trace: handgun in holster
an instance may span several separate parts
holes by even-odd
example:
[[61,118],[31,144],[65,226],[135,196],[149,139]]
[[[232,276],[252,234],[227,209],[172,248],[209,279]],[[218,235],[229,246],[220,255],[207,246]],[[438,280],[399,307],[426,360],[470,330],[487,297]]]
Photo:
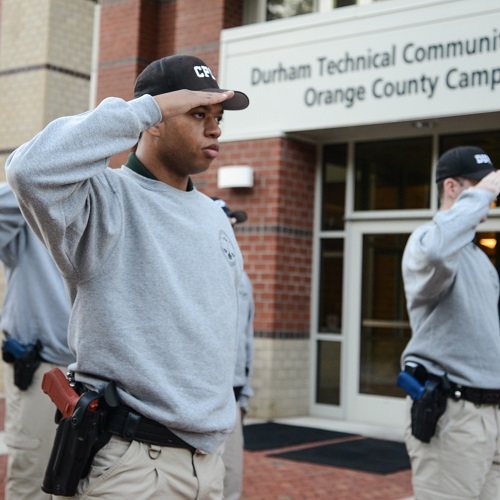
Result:
[[32,382],[35,371],[39,367],[41,360],[40,353],[43,347],[39,339],[36,343],[26,345],[21,343],[12,337],[7,337],[2,344],[2,358],[5,362],[13,364],[14,372],[14,383],[19,389],[24,391],[28,389]]
[[107,411],[103,393],[94,391],[87,391],[80,395],[71,385],[69,381],[59,368],[55,368],[44,374],[42,385],[43,391],[48,394],[57,407],[58,425],[52,450],[46,470],[42,486],[44,492],[58,496],[74,496],[80,480],[88,474],[95,453],[106,444],[110,437],[103,429],[103,420]]
[[405,365],[405,369],[399,373],[397,380],[397,385],[402,388],[412,397],[413,401],[411,412],[411,425],[412,435],[424,443],[429,443],[436,430],[438,419],[445,413],[447,399],[446,390],[449,383],[446,374],[439,378],[428,378],[425,368],[421,365],[413,362],[410,362]]

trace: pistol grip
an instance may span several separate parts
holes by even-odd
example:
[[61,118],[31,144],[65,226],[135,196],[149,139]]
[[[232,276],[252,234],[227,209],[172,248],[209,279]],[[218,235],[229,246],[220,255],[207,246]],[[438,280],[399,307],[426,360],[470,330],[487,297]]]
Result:
[[65,375],[63,373],[59,368],[54,368],[44,374],[42,382],[42,389],[51,399],[65,418],[71,417],[74,411],[76,405],[80,397],[71,386]]
[[424,392],[424,388],[413,376],[403,371],[399,373],[397,380],[397,385],[403,389],[415,400],[419,400],[423,396]]

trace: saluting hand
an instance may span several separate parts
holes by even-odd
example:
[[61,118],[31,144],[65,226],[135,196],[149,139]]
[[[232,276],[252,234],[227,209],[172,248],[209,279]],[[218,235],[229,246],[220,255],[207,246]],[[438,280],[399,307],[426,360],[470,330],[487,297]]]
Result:
[[234,96],[234,91],[230,90],[221,93],[217,92],[201,91],[194,91],[185,89],[183,90],[175,91],[155,96],[154,98],[159,106],[164,120],[170,117],[185,113],[194,108],[201,106],[208,106],[220,103]]
[[497,196],[500,194],[500,170],[490,173],[478,182],[474,187],[479,188],[486,189],[492,192]]

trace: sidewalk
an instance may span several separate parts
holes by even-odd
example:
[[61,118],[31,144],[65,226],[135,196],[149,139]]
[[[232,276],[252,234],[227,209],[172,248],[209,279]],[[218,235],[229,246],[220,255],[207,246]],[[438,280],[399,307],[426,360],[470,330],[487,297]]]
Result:
[[[410,499],[412,494],[410,470],[406,470],[388,475],[372,474],[361,471],[288,460],[269,456],[278,449],[262,451],[245,451],[244,491],[241,500],[397,500]],[[4,411],[4,399],[0,396],[0,500],[6,499],[4,493],[7,457],[3,439]],[[280,452],[300,449],[301,446],[279,448]]]
[[397,500],[411,498],[412,492],[410,471],[405,471],[383,476],[346,469],[290,461],[267,457],[265,452],[245,452],[245,465],[244,488],[242,500]]
[[[376,474],[350,469],[282,459],[269,455],[310,447],[311,443],[307,444],[263,451],[245,451],[244,483],[242,500],[403,500],[412,500],[411,473],[409,469],[386,475]],[[303,426],[307,424],[312,427],[328,430],[345,430],[335,428],[335,424],[323,422],[319,419],[303,418],[305,419],[280,419],[279,423]],[[390,436],[374,436],[396,440],[398,436],[397,432]],[[322,442],[315,442],[313,446],[321,446]]]

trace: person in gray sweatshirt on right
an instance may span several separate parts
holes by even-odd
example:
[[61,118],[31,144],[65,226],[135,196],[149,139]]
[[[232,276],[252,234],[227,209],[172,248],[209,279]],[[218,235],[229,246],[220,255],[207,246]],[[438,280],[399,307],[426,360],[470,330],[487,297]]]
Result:
[[408,241],[403,255],[402,271],[412,336],[402,355],[402,380],[408,380],[409,394],[405,440],[411,463],[414,494],[417,500],[499,499],[500,495],[500,365],[499,274],[488,257],[474,241],[477,226],[486,219],[491,205],[500,192],[500,171],[496,171],[488,155],[479,147],[463,146],[446,151],[437,162],[436,175],[440,207],[433,219],[413,232]]
[[[89,471],[77,484],[76,497],[87,499],[148,499],[152,498],[218,500],[223,496],[224,465],[221,458],[224,441],[234,427],[236,411],[233,384],[236,348],[239,285],[243,269],[243,259],[228,218],[210,198],[196,189],[190,176],[206,171],[219,155],[220,123],[226,110],[243,110],[250,102],[242,92],[220,89],[210,68],[197,57],[176,55],[154,61],[138,76],[132,101],[108,97],[90,112],[54,120],[42,132],[12,153],[6,164],[7,179],[30,226],[48,248],[66,282],[72,305],[68,339],[77,361],[69,366],[79,387],[98,392],[115,384],[117,399],[111,391],[105,395],[110,408],[101,424],[103,433],[112,435],[106,445],[101,439]],[[137,146],[121,169],[108,168],[109,157]],[[54,467],[53,493],[61,497],[57,471],[64,466],[59,458]],[[90,411],[73,414],[76,424],[87,415]],[[69,416],[58,425],[67,424]]]

